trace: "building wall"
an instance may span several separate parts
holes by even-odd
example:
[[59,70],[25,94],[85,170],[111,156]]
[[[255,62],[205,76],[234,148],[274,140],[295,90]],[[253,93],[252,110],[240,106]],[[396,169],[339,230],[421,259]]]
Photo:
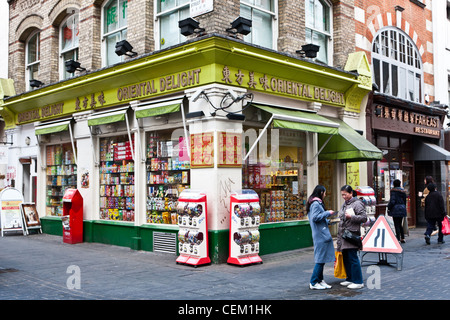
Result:
[[[40,29],[41,48],[40,69],[37,79],[41,81],[46,85],[60,81],[59,60],[59,28],[63,20],[74,10],[79,10],[79,27],[80,31],[79,46],[79,62],[89,72],[97,70],[103,67],[102,61],[103,57],[101,35],[102,7],[107,1],[95,0],[60,0],[41,1],[31,0],[14,0],[10,2],[9,27],[9,63],[8,76],[14,80],[17,95],[26,91],[25,76],[25,44],[30,35]],[[276,50],[297,56],[297,52],[305,42],[305,2],[296,0],[275,1],[277,17],[274,21],[274,28],[278,36],[276,40]],[[151,53],[158,47],[154,40],[155,30],[158,24],[154,17],[154,1],[135,0],[128,3],[128,27],[127,39],[139,55]],[[341,1],[331,1],[333,14],[332,20],[333,30],[332,60],[329,64],[343,69],[349,53],[354,52],[355,40],[352,36],[355,32],[355,25],[353,20],[354,0],[345,0]],[[234,19],[240,15],[240,0],[215,1],[213,11],[194,18],[200,22],[200,26],[205,28],[207,33],[229,34],[225,31]]]
[[[423,1],[421,6],[420,1],[404,0],[395,1],[391,0],[384,1],[378,0],[355,0],[355,9],[354,14],[356,31],[355,36],[356,51],[365,51],[371,64],[372,41],[379,30],[389,26],[398,28],[404,31],[413,41],[420,52],[423,64],[424,76],[424,93],[430,96],[429,102],[434,101],[434,66],[433,51],[432,6],[430,0]],[[402,12],[401,8],[405,9]]]

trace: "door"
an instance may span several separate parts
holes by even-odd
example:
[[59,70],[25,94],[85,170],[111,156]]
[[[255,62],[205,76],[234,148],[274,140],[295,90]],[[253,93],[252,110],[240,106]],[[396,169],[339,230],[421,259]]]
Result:
[[412,166],[407,166],[403,165],[403,188],[405,189],[407,200],[406,206],[407,208],[408,227],[415,227],[416,223],[416,208],[415,204],[416,199],[415,198],[414,171]]

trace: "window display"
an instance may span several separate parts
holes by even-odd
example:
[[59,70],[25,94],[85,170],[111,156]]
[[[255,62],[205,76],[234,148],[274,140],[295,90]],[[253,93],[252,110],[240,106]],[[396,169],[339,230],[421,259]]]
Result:
[[47,179],[46,214],[54,216],[62,216],[63,213],[62,200],[66,189],[71,188],[77,188],[77,167],[74,161],[74,156],[72,147],[70,143],[67,144],[46,146],[46,173]]
[[132,158],[131,148],[134,148],[134,140],[131,147],[128,136],[124,136],[104,138],[100,140],[100,219],[124,221],[134,221],[135,209],[135,200],[134,196],[135,192],[134,162]]
[[177,203],[179,195],[184,189],[189,188],[190,182],[190,161],[188,155],[184,137],[173,138],[170,132],[152,132],[147,134],[147,160],[146,164],[147,170],[147,201],[146,205],[147,217],[146,219],[147,223],[177,224]]
[[[291,130],[279,130],[279,146],[271,146],[272,139],[267,137],[267,150],[278,150],[278,159],[270,161],[275,155],[270,155],[266,157],[259,157],[262,161],[257,161],[250,157],[243,166],[243,188],[255,190],[259,196],[261,209],[260,218],[261,223],[308,219],[305,207],[307,197],[306,160],[305,154],[306,146],[306,136],[304,132]],[[249,145],[246,145],[246,152],[248,152]],[[259,150],[260,155],[263,151]],[[261,141],[259,147],[261,149]]]

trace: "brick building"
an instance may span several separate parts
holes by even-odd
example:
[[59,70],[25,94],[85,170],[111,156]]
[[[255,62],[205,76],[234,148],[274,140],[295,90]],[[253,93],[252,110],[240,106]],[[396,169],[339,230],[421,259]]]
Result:
[[[338,189],[345,184],[368,185],[367,164],[381,158],[381,151],[354,129],[366,134],[365,108],[372,88],[370,49],[361,53],[360,38],[353,36],[363,27],[353,18],[358,16],[358,1],[297,0],[231,1],[135,0],[73,1],[10,0],[9,75],[14,81],[16,94],[2,100],[2,113],[8,133],[15,134],[19,159],[30,159],[17,164],[19,174],[17,186],[28,185],[31,202],[35,200],[45,233],[61,234],[62,196],[66,187],[78,188],[84,199],[84,240],[128,246],[135,249],[204,254],[205,233],[198,228],[187,230],[176,203],[183,189],[201,190],[207,195],[209,248],[205,248],[214,263],[225,261],[230,246],[238,245],[242,255],[271,253],[311,245],[310,230],[304,208],[307,197],[319,182],[327,187],[326,207],[337,209],[342,202]],[[258,217],[242,217],[240,230],[232,242],[229,237],[230,224],[237,220],[230,207],[230,194],[241,189],[254,189],[260,200]],[[251,33],[228,30],[239,15],[252,21]],[[177,22],[194,17],[200,23],[192,34],[182,35]],[[320,45],[317,55],[314,59],[297,52],[306,44]],[[124,40],[133,47],[116,55],[116,46]],[[183,237],[183,231],[196,232],[196,238]],[[204,219],[193,216],[194,222],[204,226]],[[245,230],[247,223],[253,228],[258,225],[257,232]]]
[[[355,17],[356,31],[355,40],[356,50],[365,52],[371,65],[373,77],[376,88],[370,97],[366,110],[366,119],[367,138],[384,152],[383,160],[368,165],[368,179],[373,181],[377,199],[379,213],[385,212],[393,179],[400,179],[408,195],[407,201],[408,221],[409,227],[425,223],[420,195],[425,187],[423,181],[426,175],[434,176],[440,191],[446,193],[447,178],[446,161],[450,159],[448,152],[443,149],[442,127],[447,111],[435,101],[434,63],[433,48],[433,28],[432,1],[404,0],[406,1],[355,1]],[[426,120],[434,119],[432,127]],[[426,119],[420,122],[417,118]]]

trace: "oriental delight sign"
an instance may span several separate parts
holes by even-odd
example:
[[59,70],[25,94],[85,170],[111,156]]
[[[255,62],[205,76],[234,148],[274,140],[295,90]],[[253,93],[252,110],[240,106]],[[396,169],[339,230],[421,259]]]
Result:
[[438,116],[434,116],[426,115],[410,111],[392,107],[377,105],[375,108],[376,121],[373,122],[373,128],[378,129],[422,136],[431,137],[439,139],[441,134],[441,124]]

